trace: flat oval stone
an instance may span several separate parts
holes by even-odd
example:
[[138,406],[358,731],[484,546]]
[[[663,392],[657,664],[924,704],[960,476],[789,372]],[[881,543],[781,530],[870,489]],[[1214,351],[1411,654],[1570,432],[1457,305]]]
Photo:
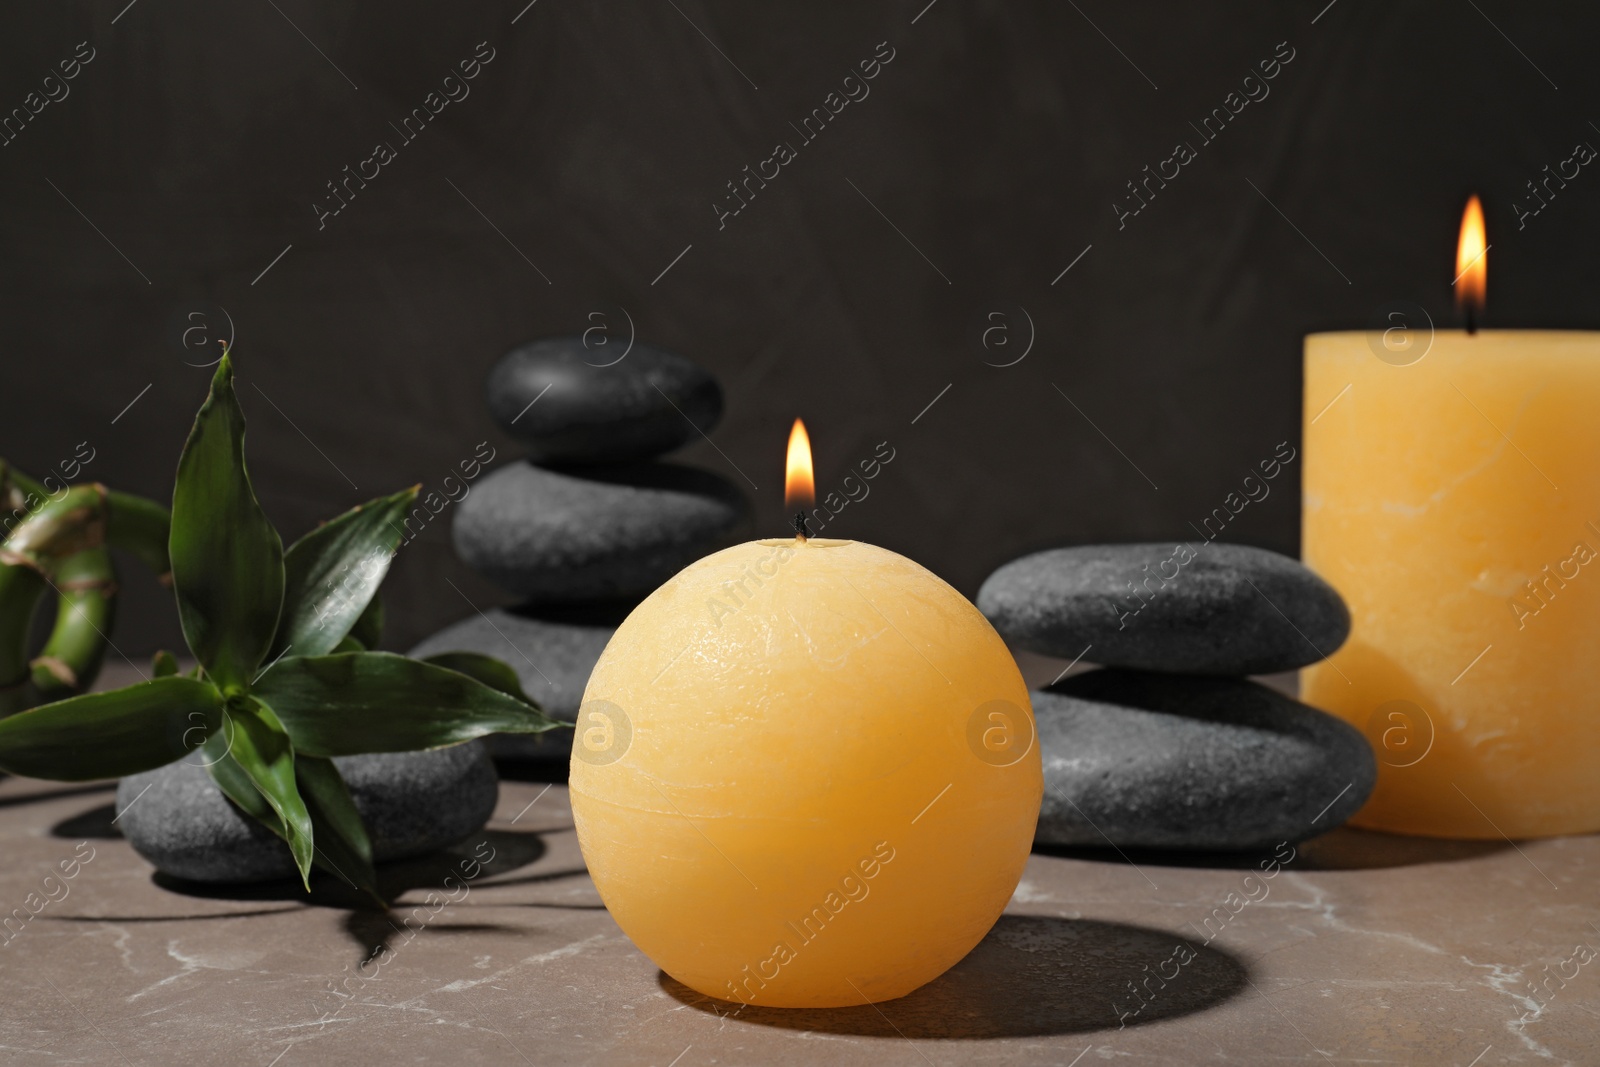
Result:
[[1292,670],[1327,658],[1344,642],[1350,631],[1350,614],[1336,590],[1298,561],[1266,549],[1217,543],[1165,543],[1093,545],[1048,550],[1017,559],[994,571],[980,589],[976,604],[1008,642],[1032,652],[1104,665],[1149,670],[1226,675],[1267,674]]
[[641,598],[691,562],[724,545],[749,511],[743,495],[727,480],[703,470],[659,462],[556,472],[527,463],[513,463],[487,474],[457,506],[452,528],[455,548],[462,560],[492,581],[517,595],[547,602]]
[[1343,721],[1258,684],[1241,680],[1105,669],[1085,672],[1032,695],[1046,786],[1035,840],[1045,844],[1213,850],[1250,850],[1303,839],[1339,826],[1363,805],[1376,782],[1376,761],[1364,736]]
[[722,390],[710,373],[677,354],[635,341],[624,357],[617,341],[587,348],[582,338],[557,338],[527,343],[510,351],[492,366],[485,385],[490,412],[502,429],[528,446],[530,458],[538,462],[563,463],[613,462],[645,459],[670,451],[711,430],[722,416]]
[[[632,602],[609,604],[488,609],[453,624],[423,640],[407,654],[415,659],[456,651],[477,652],[500,660],[515,669],[523,688],[548,715],[565,722],[575,722],[588,679],[605,646],[632,606]],[[494,757],[566,762],[572,753],[572,732],[554,729],[540,734],[495,734],[484,739]]]
[[[282,840],[228,802],[194,754],[165,767],[121,779],[116,793],[117,823],[133,848],[159,870],[179,878],[208,883],[251,882],[298,877],[292,856]],[[335,762],[367,827],[377,863],[420,855],[457,843],[486,824],[498,800],[498,779],[484,744],[474,741],[442,749],[336,757]]]

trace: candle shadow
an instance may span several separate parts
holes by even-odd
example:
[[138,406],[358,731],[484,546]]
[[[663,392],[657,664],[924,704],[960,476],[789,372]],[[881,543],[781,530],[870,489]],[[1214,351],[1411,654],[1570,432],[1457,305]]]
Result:
[[569,779],[570,759],[565,756],[558,759],[543,759],[496,755],[494,761],[497,774],[502,781],[512,781],[528,783],[567,784]]
[[[662,990],[694,1010],[774,1028],[866,1037],[962,1040],[1055,1035],[1121,1029],[1208,1010],[1242,993],[1250,977],[1243,961],[1218,948],[1197,946],[1168,931],[1121,923],[1006,914],[970,954],[942,976],[902,998],[882,1003],[831,1009],[775,1008],[726,1002],[700,994],[662,972],[657,977]],[[1180,946],[1193,956],[1180,966],[1175,952]],[[1163,982],[1157,969],[1176,974]]]

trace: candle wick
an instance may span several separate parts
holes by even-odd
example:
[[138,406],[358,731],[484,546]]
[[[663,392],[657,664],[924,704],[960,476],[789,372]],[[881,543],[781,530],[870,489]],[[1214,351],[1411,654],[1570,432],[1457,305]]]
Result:
[[803,542],[810,538],[805,511],[801,511],[796,513],[792,521],[792,524],[796,532],[798,540]]
[[1465,331],[1468,336],[1472,336],[1476,334],[1475,309],[1471,303],[1467,303],[1465,310]]

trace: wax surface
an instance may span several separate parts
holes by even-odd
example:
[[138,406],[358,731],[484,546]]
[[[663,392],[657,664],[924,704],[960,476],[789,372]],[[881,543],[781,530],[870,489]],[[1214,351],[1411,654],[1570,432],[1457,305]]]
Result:
[[1486,840],[1600,830],[1600,334],[1590,332],[1440,331],[1421,360],[1401,367],[1377,358],[1366,333],[1316,334],[1305,339],[1304,560],[1342,593],[1353,612],[1353,636],[1331,660],[1304,672],[1302,698],[1363,728],[1379,759],[1378,786],[1354,823],[1399,832]]
[[618,629],[591,676],[575,734],[570,785],[578,837],[591,875],[612,916],[640,949],[672,977],[709,996],[767,1006],[841,1007],[901,997],[944,972],[982,940],[1013,894],[1029,852],[1042,796],[1041,765],[1026,688],[1003,641],[967,599],[911,560],[862,542],[787,540],[741,544],[694,563],[652,594]]

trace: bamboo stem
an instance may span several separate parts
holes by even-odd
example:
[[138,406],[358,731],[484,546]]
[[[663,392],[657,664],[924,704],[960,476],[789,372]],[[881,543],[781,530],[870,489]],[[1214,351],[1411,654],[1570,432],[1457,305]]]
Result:
[[30,665],[27,659],[27,646],[32,619],[46,586],[44,575],[35,568],[0,564],[0,718],[32,706],[36,703],[30,682]]
[[66,558],[54,569],[54,584],[58,592],[57,611],[53,630],[42,652],[31,661],[31,680],[40,704],[75,696],[87,690],[101,667],[115,613],[116,576],[112,562],[105,549],[94,549]]
[[38,566],[87,550],[109,546],[130,551],[166,582],[171,580],[167,544],[170,527],[170,511],[154,502],[133,495],[109,490],[99,482],[70,488],[66,493],[43,500],[13,529],[0,550],[0,561]]
[[[115,574],[107,546],[129,551],[170,586],[169,536],[171,512],[155,502],[93,483],[52,491],[0,459],[0,667],[0,716],[88,690],[100,668],[114,614]],[[29,662],[27,656],[31,623],[46,586],[56,587],[58,603],[53,631],[40,655]]]

